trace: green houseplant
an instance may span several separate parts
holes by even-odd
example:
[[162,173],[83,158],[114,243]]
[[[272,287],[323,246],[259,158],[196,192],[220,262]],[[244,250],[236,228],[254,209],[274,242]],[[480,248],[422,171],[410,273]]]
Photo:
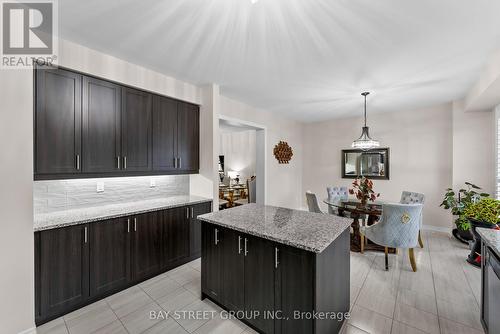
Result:
[[474,237],[474,244],[466,261],[477,267],[480,267],[481,259],[481,237],[477,231],[477,228],[497,228],[497,224],[500,219],[500,201],[492,198],[482,198],[480,201],[470,204],[464,209],[463,213],[470,223],[472,233]]
[[446,210],[451,210],[452,215],[456,216],[455,223],[457,228],[453,230],[453,235],[460,241],[466,243],[470,240],[472,240],[472,235],[470,231],[470,221],[464,214],[464,209],[471,204],[483,198],[489,197],[489,194],[480,192],[481,188],[474,184],[465,181],[465,187],[455,192],[451,187],[447,189],[440,207],[442,207]]

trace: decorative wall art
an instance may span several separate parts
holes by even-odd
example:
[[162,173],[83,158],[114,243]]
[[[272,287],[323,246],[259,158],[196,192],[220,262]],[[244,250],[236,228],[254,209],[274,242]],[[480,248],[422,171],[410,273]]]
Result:
[[279,164],[288,164],[291,159],[293,155],[293,151],[291,147],[289,146],[287,142],[281,141],[274,147],[273,153],[277,160],[278,160]]

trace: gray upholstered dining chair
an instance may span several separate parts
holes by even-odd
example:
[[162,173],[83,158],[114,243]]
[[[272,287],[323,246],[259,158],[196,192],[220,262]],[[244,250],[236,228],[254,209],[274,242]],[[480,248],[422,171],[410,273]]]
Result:
[[[403,191],[401,196],[400,203],[405,204],[421,204],[423,205],[425,201],[425,195],[420,193],[407,191]],[[418,237],[418,241],[421,248],[423,248],[424,247],[423,242],[421,236],[421,230],[423,226],[423,216],[422,214],[420,221],[420,227]]]
[[[339,202],[343,200],[347,200],[348,198],[348,191],[347,187],[341,186],[329,186],[331,187],[327,187],[328,201],[332,202]],[[333,208],[333,206],[329,205],[328,206],[328,212],[331,214],[338,214],[338,210]]]
[[417,271],[413,248],[417,247],[418,239],[418,234],[420,227],[420,223],[423,204],[407,204],[395,203],[393,204],[382,204],[382,215],[379,222],[369,226],[360,226],[361,240],[361,249],[363,252],[364,244],[364,237],[365,237],[377,244],[385,247],[385,267],[388,271],[388,247],[408,249],[410,262],[413,271]]
[[316,195],[310,191],[307,191],[306,194],[306,198],[309,211],[310,212],[319,213],[323,213],[320,208],[318,202]]
[[247,198],[243,199],[239,199],[233,202],[237,205],[242,205],[250,203],[256,203],[256,178],[255,176],[248,180],[247,181],[247,188],[248,194]]

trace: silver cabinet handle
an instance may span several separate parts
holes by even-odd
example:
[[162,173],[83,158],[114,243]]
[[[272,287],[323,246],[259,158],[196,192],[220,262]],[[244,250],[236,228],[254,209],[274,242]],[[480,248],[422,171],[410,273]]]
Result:
[[191,218],[194,218],[194,209],[195,208],[191,207]]
[[127,221],[127,233],[130,233],[130,218],[128,218]]
[[241,240],[242,240],[241,236],[238,236],[238,254],[241,254],[242,251],[241,246]]
[[275,268],[278,268],[279,262],[279,258],[278,256],[279,250],[276,246],[275,248]]
[[246,238],[245,237],[244,244],[244,254],[246,257],[248,253],[247,246],[248,239]]
[[214,232],[215,232],[215,245],[218,245],[219,241],[218,236],[218,232],[219,232],[217,228],[216,228]]
[[134,232],[138,231],[137,230],[137,218],[134,218]]
[[182,167],[182,160],[180,156],[178,159],[178,168],[181,169]]
[[188,220],[190,215],[189,212],[189,207],[187,207],[186,210],[186,217]]
[[120,156],[118,156],[116,157],[117,161],[117,169],[118,169],[122,168],[120,166],[120,160],[121,160]]
[[88,241],[88,229],[86,226],[84,229],[84,243],[86,244]]
[[127,158],[125,155],[123,158],[123,168],[126,169],[127,169]]
[[178,168],[177,165],[177,157],[172,158],[174,159],[174,168],[177,169]]
[[78,153],[76,156],[76,169],[79,170],[80,170],[80,156]]

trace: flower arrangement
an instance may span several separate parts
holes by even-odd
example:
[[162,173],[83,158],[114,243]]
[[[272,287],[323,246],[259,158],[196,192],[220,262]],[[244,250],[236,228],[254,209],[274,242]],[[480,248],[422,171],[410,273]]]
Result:
[[352,184],[353,188],[349,189],[349,193],[356,196],[356,198],[360,201],[363,206],[367,204],[368,201],[375,201],[380,195],[380,193],[375,193],[373,189],[373,183],[374,182],[363,176],[362,177],[355,179]]

